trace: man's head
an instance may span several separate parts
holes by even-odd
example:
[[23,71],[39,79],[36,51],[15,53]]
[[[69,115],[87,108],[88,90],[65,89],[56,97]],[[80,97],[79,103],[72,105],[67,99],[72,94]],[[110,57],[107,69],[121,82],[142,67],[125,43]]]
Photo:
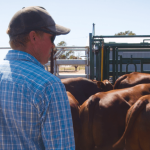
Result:
[[[27,7],[20,10],[14,15],[10,22],[7,31],[8,36],[9,34],[10,40],[10,45],[13,49],[22,50],[23,50],[31,54],[37,58],[42,64],[44,63],[40,61],[37,55],[41,55],[38,53],[44,53],[44,46],[40,45],[41,44],[39,43],[44,44],[43,40],[46,40],[46,35],[49,36],[49,42],[47,38],[47,42],[52,46],[47,45],[47,49],[49,47],[50,49],[54,47],[53,43],[56,35],[67,34],[70,32],[70,29],[66,28],[55,23],[53,19],[50,15],[43,7],[35,6],[33,7]],[[32,47],[33,50],[34,48],[34,52],[29,52],[29,49]]]

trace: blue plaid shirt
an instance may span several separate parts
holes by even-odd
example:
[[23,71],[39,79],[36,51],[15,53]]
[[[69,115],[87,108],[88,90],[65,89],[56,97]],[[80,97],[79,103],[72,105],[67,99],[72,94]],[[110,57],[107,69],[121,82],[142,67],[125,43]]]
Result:
[[34,57],[27,53],[21,51],[15,50],[10,50],[7,54],[5,59],[0,64],[0,150],[73,150],[75,149],[73,128],[70,107],[68,99],[64,85],[61,83],[60,79],[46,71],[41,63],[37,61]]

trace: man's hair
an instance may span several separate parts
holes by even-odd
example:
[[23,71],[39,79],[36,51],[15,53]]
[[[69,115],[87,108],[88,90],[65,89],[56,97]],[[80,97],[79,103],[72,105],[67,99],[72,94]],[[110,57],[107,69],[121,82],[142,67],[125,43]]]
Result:
[[[13,37],[10,37],[9,43],[12,49],[22,48],[26,48],[27,41],[28,43],[29,41],[29,33],[25,33],[23,34],[17,35]],[[43,31],[35,30],[36,34],[41,37],[43,36],[44,32]],[[8,28],[7,33],[8,35],[10,31],[10,30]]]

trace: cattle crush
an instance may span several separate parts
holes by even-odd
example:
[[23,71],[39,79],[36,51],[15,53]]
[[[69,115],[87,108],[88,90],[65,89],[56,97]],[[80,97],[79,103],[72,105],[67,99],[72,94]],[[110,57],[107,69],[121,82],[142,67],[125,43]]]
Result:
[[[92,79],[96,78],[96,80],[101,81],[105,79],[110,79],[111,76],[112,78],[112,83],[114,83],[116,79],[120,76],[124,74],[127,74],[135,71],[136,72],[150,73],[150,45],[149,41],[150,39],[150,35],[141,35],[121,36],[95,36],[95,27],[93,23],[93,33],[89,33],[89,39],[90,59],[90,79]],[[114,42],[107,42],[109,41],[113,40],[112,41]],[[130,41],[128,40],[126,39],[130,39]]]

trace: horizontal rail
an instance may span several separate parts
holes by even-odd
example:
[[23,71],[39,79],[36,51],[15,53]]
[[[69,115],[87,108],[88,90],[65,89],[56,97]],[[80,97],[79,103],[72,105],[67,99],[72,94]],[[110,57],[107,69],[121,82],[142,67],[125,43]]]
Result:
[[[60,54],[58,52],[58,54],[57,53],[53,56],[55,56],[54,63],[54,75],[55,75],[61,79],[66,78],[71,78],[80,77],[89,78],[89,62],[88,64],[89,58],[88,60],[89,56],[89,47],[87,46],[75,46],[77,47],[71,46],[58,46],[56,47],[55,47],[58,51],[59,52],[59,51],[63,53],[65,51],[85,51],[86,53],[87,60],[77,59],[72,59],[68,60],[64,59],[57,59],[57,55],[58,55]],[[85,74],[70,74],[64,75],[60,73],[59,75],[59,66],[61,65],[85,65]],[[50,61],[44,65],[46,70],[48,71],[48,67],[52,66]],[[0,50],[5,49],[13,49],[10,47],[0,47]]]
[[[63,48],[62,51],[88,51],[88,48],[81,49],[81,48],[76,49],[72,48],[73,49],[69,48]],[[60,47],[60,49],[61,49],[61,48]]]
[[[75,46],[77,47],[71,46],[57,46],[54,48],[58,48],[59,50],[59,48],[70,49],[76,51],[76,49],[79,49],[81,52],[82,50],[85,51],[89,49],[89,47],[87,46]],[[10,47],[0,47],[0,49],[13,49]]]
[[[143,70],[143,73],[150,73],[150,70]],[[113,72],[111,71],[109,72],[109,76],[113,76]],[[126,71],[123,71],[121,72],[122,73],[122,75],[126,74],[127,72]],[[133,71],[128,71],[128,73],[132,73]],[[120,71],[118,71],[118,74],[120,74]],[[120,76],[120,75],[119,75]]]
[[104,45],[107,49],[107,47],[112,47],[117,48],[115,47],[122,48],[150,48],[150,43],[144,43],[138,44],[132,43],[128,44],[130,43],[104,43]]
[[0,47],[0,49],[13,49],[10,47]]
[[76,47],[72,46],[55,46],[58,48],[90,48],[87,46],[74,46]]
[[[135,64],[133,63],[137,64],[141,64],[141,60],[143,64],[150,64],[150,59],[148,58],[131,58],[133,59],[129,58],[122,58],[122,62],[121,60],[118,60],[118,64],[122,64],[120,63],[125,64],[130,63],[131,64]],[[109,60],[109,64],[113,64],[113,60]],[[114,60],[115,65],[116,64],[116,60]]]
[[74,59],[70,60],[65,60],[59,59],[61,60],[56,60],[56,65],[86,65],[87,64],[87,60],[75,60],[77,59],[73,60]]
[[131,36],[121,35],[111,36],[107,35],[109,36],[93,36],[93,38],[127,38],[138,37],[136,38],[141,37],[150,37],[150,35],[129,35]]
[[118,48],[118,50],[123,51],[135,51],[133,50],[138,51],[150,51],[150,48]]
[[[56,65],[87,65],[87,60],[75,59],[65,60],[67,59],[60,59],[56,60]],[[49,62],[44,65],[46,66],[50,66],[50,60]]]
[[85,74],[81,74],[77,75],[58,75],[57,77],[61,79],[68,78],[73,78],[80,77],[87,78],[87,75]]

